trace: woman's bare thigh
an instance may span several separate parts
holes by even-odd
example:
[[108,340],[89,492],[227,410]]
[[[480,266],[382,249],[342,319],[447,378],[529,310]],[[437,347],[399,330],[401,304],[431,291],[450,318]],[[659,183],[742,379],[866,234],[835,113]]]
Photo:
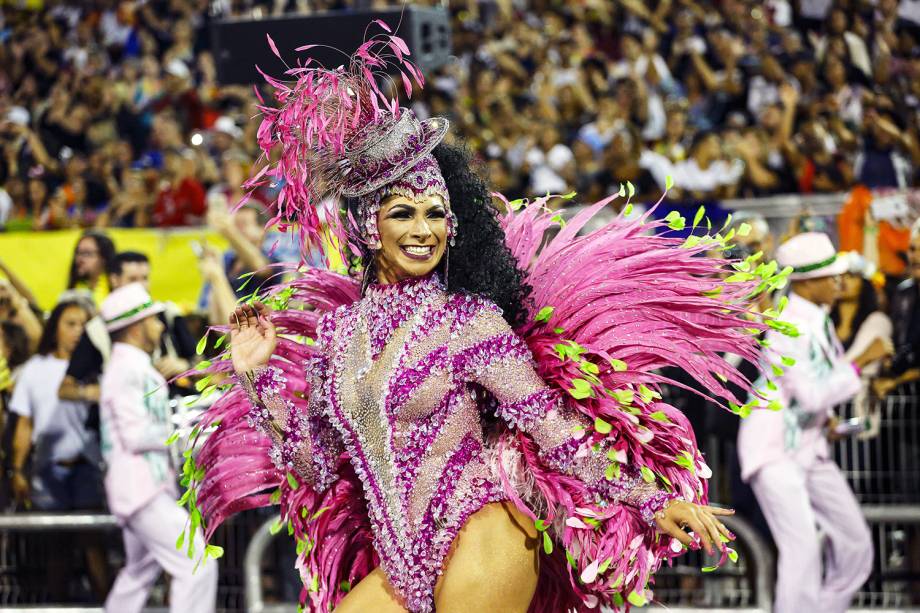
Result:
[[360,581],[352,589],[339,604],[335,609],[333,613],[365,613],[369,612],[392,613],[407,613],[406,609],[400,605],[397,597],[386,576],[379,566]]
[[505,613],[526,613],[536,588],[539,571],[537,533],[532,522],[511,503],[490,503],[469,518],[455,540],[444,571],[435,588],[435,607],[438,613],[463,613],[471,611],[501,611]]
[[[526,613],[536,588],[539,568],[537,533],[531,521],[510,503],[493,503],[486,506],[469,518],[454,541],[446,563],[446,567],[435,588],[435,608],[438,613],[467,613],[471,611],[501,611],[505,613]],[[334,613],[406,613],[382,569],[378,567],[356,585],[337,606]]]

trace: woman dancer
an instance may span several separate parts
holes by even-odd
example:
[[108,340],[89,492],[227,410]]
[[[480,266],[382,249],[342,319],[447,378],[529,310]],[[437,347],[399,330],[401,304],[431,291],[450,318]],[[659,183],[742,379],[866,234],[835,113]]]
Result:
[[[231,359],[214,364],[212,371],[235,371],[237,382],[213,407],[200,428],[213,430],[200,451],[185,464],[193,524],[207,521],[207,536],[228,514],[277,501],[297,541],[305,607],[312,611],[559,611],[646,602],[650,575],[663,561],[689,546],[734,555],[724,544],[733,537],[717,517],[731,512],[705,505],[706,468],[687,422],[654,391],[652,370],[671,363],[697,376],[714,394],[736,401],[713,374],[744,384],[743,378],[717,352],[729,350],[754,361],[757,353],[745,301],[754,284],[719,281],[720,260],[697,257],[708,246],[646,236],[644,219],[616,221],[582,238],[576,234],[606,201],[579,214],[543,245],[545,232],[559,222],[538,203],[499,219],[484,183],[474,174],[464,150],[441,142],[449,126],[442,117],[421,121],[379,91],[370,70],[385,67],[378,48],[396,54],[398,67],[420,81],[400,38],[387,36],[364,44],[347,70],[298,69],[294,88],[273,80],[280,107],[266,108],[260,139],[265,153],[280,144],[280,160],[263,174],[285,183],[276,206],[279,216],[297,219],[305,245],[321,240],[319,202],[343,195],[349,204],[341,217],[325,214],[339,258],[351,264],[351,277],[313,269],[271,296],[272,309],[257,301],[236,310],[230,325]],[[771,270],[757,281],[774,283]]]

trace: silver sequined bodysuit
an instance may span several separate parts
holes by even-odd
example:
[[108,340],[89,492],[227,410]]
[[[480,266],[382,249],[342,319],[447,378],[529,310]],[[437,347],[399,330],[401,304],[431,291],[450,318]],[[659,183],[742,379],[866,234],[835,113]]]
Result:
[[413,613],[432,612],[434,587],[451,544],[468,517],[488,503],[508,499],[486,462],[480,414],[488,396],[497,416],[512,427],[526,430],[541,448],[543,461],[592,483],[602,483],[604,496],[638,506],[648,518],[669,498],[640,479],[626,475],[612,483],[602,478],[606,462],[584,457],[573,434],[582,421],[564,413],[558,395],[537,376],[528,347],[511,329],[494,303],[472,295],[448,294],[436,275],[389,285],[371,286],[362,300],[321,317],[316,341],[323,356],[307,365],[313,383],[308,414],[292,416],[277,391],[285,381],[277,369],[261,369],[248,379],[255,424],[274,437],[273,460],[281,470],[294,470],[320,491],[335,480],[335,459],[345,450],[363,484],[375,538],[375,548],[388,579]]

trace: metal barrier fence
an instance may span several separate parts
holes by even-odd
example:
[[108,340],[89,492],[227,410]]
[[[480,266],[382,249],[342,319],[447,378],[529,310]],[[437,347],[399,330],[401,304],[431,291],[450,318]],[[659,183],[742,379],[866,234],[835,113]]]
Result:
[[[918,386],[905,386],[876,406],[881,419],[877,437],[868,440],[848,439],[836,445],[836,458],[860,501],[872,529],[876,553],[873,574],[855,598],[854,607],[869,610],[906,610],[920,605],[920,398]],[[118,568],[122,564],[121,541],[114,519],[108,515],[19,513],[0,515],[0,609],[7,611],[97,611],[81,559],[87,543],[104,546],[111,568]],[[226,550],[220,562],[219,611],[292,612],[301,586],[293,567],[294,551],[287,538],[273,538],[267,529],[276,516],[269,510],[245,512],[220,528],[215,538]],[[708,564],[698,552],[691,552],[658,573],[655,587],[656,599],[673,611],[697,609],[744,611],[768,611],[772,591],[774,556],[769,537],[743,518],[735,516],[725,521],[738,536],[739,563],[705,575],[699,570]],[[53,606],[48,575],[49,560],[66,555],[74,570],[66,587],[83,608]],[[732,505],[724,467],[734,452],[731,440],[711,439],[705,445],[711,466],[723,466],[710,483],[717,499]],[[166,583],[162,579],[151,594],[150,611],[166,606]],[[853,411],[849,405],[838,408],[844,417]],[[680,406],[681,399],[672,395],[669,400]]]
[[[88,547],[100,547],[104,553],[108,569],[112,571],[109,580],[114,580],[114,573],[124,562],[121,535],[114,518],[110,515],[88,514],[30,513],[0,514],[0,611],[27,610],[31,612],[48,609],[61,610],[63,601],[69,603],[68,609],[101,611],[101,601],[91,588],[84,552]],[[244,561],[249,543],[255,540],[266,517],[274,516],[270,510],[247,512],[233,518],[218,529],[213,539],[224,547],[225,553],[219,562],[218,611],[225,613],[234,613],[245,610]],[[299,579],[293,567],[295,551],[285,543],[277,542],[269,546],[262,562],[270,570],[262,579],[261,590],[269,598],[276,601],[295,601],[300,593]],[[150,610],[163,609],[167,604],[168,584],[162,576],[153,589],[148,603]],[[64,571],[55,570],[52,561],[64,566]]]

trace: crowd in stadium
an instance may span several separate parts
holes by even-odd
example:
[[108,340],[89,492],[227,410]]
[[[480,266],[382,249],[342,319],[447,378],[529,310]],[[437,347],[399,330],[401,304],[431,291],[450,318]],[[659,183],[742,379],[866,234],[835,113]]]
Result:
[[[419,114],[445,114],[489,167],[494,187],[513,195],[577,190],[586,201],[604,195],[623,181],[631,181],[642,196],[657,196],[671,174],[678,188],[671,198],[710,199],[784,193],[842,192],[854,185],[906,187],[915,183],[920,163],[920,13],[916,2],[806,1],[795,7],[786,0],[702,2],[662,0],[655,2],[529,3],[525,9],[512,2],[458,4],[453,10],[455,62],[429,76],[430,85],[416,107]],[[209,43],[209,2],[189,0],[141,2],[46,2],[44,10],[4,10],[0,54],[0,113],[4,138],[0,174],[0,227],[44,229],[79,227],[193,226],[205,222],[208,190],[236,191],[255,161],[254,93],[247,87],[220,85]],[[228,8],[242,13],[279,8],[233,1]],[[281,2],[280,9],[299,10],[302,4]]]
[[[842,194],[858,188],[910,190],[920,184],[920,2],[913,0],[617,0],[552,1],[470,0],[450,3],[454,61],[428,75],[425,90],[410,103],[419,116],[444,115],[476,155],[494,188],[511,198],[576,191],[579,204],[599,200],[631,182],[640,201],[655,202],[673,178],[671,203],[708,203],[781,194]],[[6,2],[0,15],[0,229],[6,233],[82,228],[59,304],[47,315],[38,306],[33,286],[47,279],[25,278],[0,255],[0,404],[5,430],[2,465],[10,471],[0,498],[10,508],[47,504],[47,509],[102,508],[102,491],[79,487],[35,493],[25,471],[37,421],[21,431],[8,412],[13,405],[75,403],[71,432],[84,432],[54,458],[52,470],[66,468],[76,483],[98,483],[98,458],[79,453],[95,435],[91,407],[97,400],[102,357],[93,343],[90,322],[106,292],[129,282],[148,283],[151,263],[143,253],[119,249],[107,231],[117,228],[207,227],[231,247],[225,252],[196,244],[204,286],[195,314],[166,313],[167,336],[156,367],[167,378],[181,374],[204,355],[194,340],[207,324],[225,323],[239,298],[251,293],[250,273],[268,281],[265,265],[295,257],[275,229],[266,229],[265,206],[275,194],[264,188],[241,210],[230,210],[244,195],[242,184],[259,166],[257,96],[251,87],[220,84],[210,41],[210,24],[216,15],[263,16],[355,7],[351,0],[152,0],[32,1]],[[875,263],[853,254],[834,319],[837,333],[848,348],[873,312],[887,312],[895,327],[887,333],[894,352],[871,391],[881,398],[918,376],[920,228],[913,215],[899,225],[897,241],[880,244]],[[741,257],[778,245],[763,216],[746,216],[752,234],[741,242]],[[878,226],[858,204],[859,218],[852,227],[841,224],[836,235],[845,242]],[[104,593],[107,573],[101,560],[86,560],[97,597]],[[174,393],[193,393],[194,381],[176,380]],[[400,3],[373,0],[366,5],[379,9]],[[707,417],[690,415],[704,429]]]

